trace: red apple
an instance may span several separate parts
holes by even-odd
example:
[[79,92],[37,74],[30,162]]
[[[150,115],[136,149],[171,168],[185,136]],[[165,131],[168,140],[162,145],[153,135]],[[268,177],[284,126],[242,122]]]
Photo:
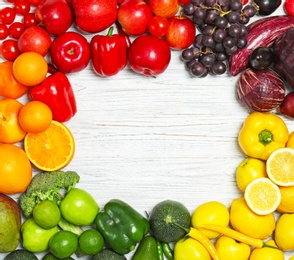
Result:
[[43,28],[39,26],[31,26],[26,29],[22,34],[18,40],[18,48],[21,53],[31,51],[36,52],[44,56],[46,55],[50,47],[52,41],[49,33]]
[[145,2],[141,0],[128,0],[130,1],[125,1],[119,6],[117,15],[117,19],[118,21],[121,25],[123,30],[126,34],[135,36],[143,34],[147,32],[147,27],[150,20],[153,16],[152,12],[148,4]]
[[129,59],[129,63],[132,69],[136,72],[142,74],[146,76],[155,76],[160,74],[164,72],[168,66],[170,62],[171,56],[171,51],[166,41],[162,39],[155,36],[149,35],[144,34],[139,36],[134,40],[129,48],[128,59]]
[[165,37],[167,42],[171,48],[177,50],[181,50],[186,48],[190,46],[193,42],[195,38],[196,33],[196,29],[194,24],[188,17],[181,15],[179,16],[175,16],[169,19],[169,23]]
[[101,32],[110,26],[116,21],[117,11],[117,0],[71,0],[71,3],[74,10],[75,16],[75,21],[78,28],[84,32],[93,33]]
[[35,11],[35,15],[38,23],[47,30],[50,34],[57,35],[61,34],[65,32],[69,29],[73,22],[73,13],[66,0],[46,0],[36,7]]
[[91,56],[90,51],[90,47],[88,42],[86,38],[82,35],[76,32],[68,32],[70,31],[64,33],[57,36],[53,41],[51,45],[50,52],[51,61],[58,71],[65,73],[71,73],[80,71],[84,69],[88,65]]
[[148,5],[149,5],[152,12],[157,16],[162,16],[168,18],[173,17],[178,11],[180,7],[179,0],[148,0]]

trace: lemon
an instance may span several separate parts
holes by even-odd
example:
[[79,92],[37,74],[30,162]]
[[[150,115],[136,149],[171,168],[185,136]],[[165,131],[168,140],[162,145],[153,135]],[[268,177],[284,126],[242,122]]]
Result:
[[258,178],[263,177],[267,177],[266,170],[266,165],[265,161],[256,158],[248,157],[240,163],[236,171],[236,180],[238,188],[244,193],[245,189],[250,182]]
[[287,187],[279,187],[281,195],[281,201],[277,209],[277,211],[281,212],[282,213],[294,213],[294,186],[291,186]]
[[[262,248],[257,248],[253,249],[249,258],[249,260],[284,260],[284,254],[281,250],[268,247],[264,247]],[[275,240],[270,240],[265,243],[271,246],[277,246],[274,241]]]
[[59,208],[55,202],[49,200],[45,200],[36,205],[33,211],[33,217],[36,223],[40,226],[45,229],[54,228],[52,227],[57,226],[58,222],[60,221],[61,215]]
[[275,218],[273,213],[266,215],[259,215],[253,212],[248,206],[246,202],[244,197],[239,197],[241,198],[234,199],[231,204],[230,211],[230,222],[233,228],[238,231],[254,238],[261,239],[265,239],[269,237],[273,232],[275,228]]
[[279,218],[276,225],[275,234],[274,238],[278,247],[282,249],[287,251],[290,250],[294,250],[294,224],[293,226],[294,220],[294,214],[290,214],[284,213]]
[[270,155],[266,162],[266,169],[268,177],[276,184],[280,186],[293,186],[294,184],[294,149],[289,147],[285,147],[287,148],[282,148],[275,151]]
[[259,215],[266,215],[272,213],[276,210],[280,203],[281,199],[281,195],[279,187],[275,184],[267,177],[263,177],[254,180],[248,184],[245,190],[244,197],[249,208],[254,212]]
[[223,204],[219,202],[215,201],[210,201],[202,204],[197,207],[192,214],[191,219],[192,225],[194,228],[198,228],[210,239],[218,237],[220,234],[217,232],[199,228],[199,227],[204,224],[213,224],[222,226],[226,227],[229,223],[229,211],[227,207]]

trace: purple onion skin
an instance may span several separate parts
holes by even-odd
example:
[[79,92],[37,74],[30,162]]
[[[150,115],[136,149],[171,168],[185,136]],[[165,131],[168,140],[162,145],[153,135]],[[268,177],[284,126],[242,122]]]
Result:
[[285,96],[285,88],[284,81],[280,78],[278,74],[271,69],[259,70],[254,70],[249,68],[241,73],[240,77],[237,82],[237,97],[240,103],[245,107],[251,112],[255,111],[262,112],[269,112],[279,107],[283,101]]
[[229,57],[229,71],[232,76],[235,76],[248,67],[249,63],[249,59],[251,54],[256,48],[261,47],[270,47],[279,36],[285,32],[289,28],[294,26],[294,16],[283,15],[281,16],[275,16],[262,18],[257,20],[249,25],[248,28],[249,31],[246,37],[247,43],[244,48],[240,49],[234,54]]
[[279,112],[287,117],[291,119],[294,119],[294,92],[289,92],[285,97],[279,108],[280,111]]

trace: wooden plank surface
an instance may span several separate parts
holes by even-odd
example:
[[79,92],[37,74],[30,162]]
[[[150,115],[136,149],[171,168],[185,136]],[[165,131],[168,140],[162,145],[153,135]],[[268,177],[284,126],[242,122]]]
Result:
[[[85,71],[69,75],[77,100],[78,112],[67,124],[75,137],[76,151],[73,160],[64,170],[75,170],[82,176],[78,187],[85,189],[93,195],[101,207],[111,198],[119,198],[126,201],[143,214],[150,211],[155,204],[168,198],[184,203],[191,212],[199,205],[207,201],[216,200],[229,206],[232,200],[242,195],[236,186],[235,171],[238,165],[245,157],[238,146],[237,135],[248,112],[236,100],[235,85],[237,78],[226,75],[201,78],[192,78],[185,69],[179,51],[172,51],[172,60],[166,72],[155,78],[142,76],[131,71],[129,67],[112,78],[101,78],[95,75],[90,64]],[[294,130],[294,123],[285,119],[290,131]],[[0,9],[8,4],[1,0]],[[24,103],[28,100],[24,97],[19,100]],[[282,14],[281,8],[274,14]],[[284,255],[290,256],[292,252]]]

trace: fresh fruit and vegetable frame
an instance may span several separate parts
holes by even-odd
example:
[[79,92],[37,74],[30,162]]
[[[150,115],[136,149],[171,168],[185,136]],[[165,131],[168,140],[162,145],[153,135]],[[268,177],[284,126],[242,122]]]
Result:
[[293,99],[294,51],[294,1],[234,0],[5,0],[0,3],[0,227],[0,259],[90,259],[215,260],[294,259],[294,233],[292,224],[294,219],[294,103]]

